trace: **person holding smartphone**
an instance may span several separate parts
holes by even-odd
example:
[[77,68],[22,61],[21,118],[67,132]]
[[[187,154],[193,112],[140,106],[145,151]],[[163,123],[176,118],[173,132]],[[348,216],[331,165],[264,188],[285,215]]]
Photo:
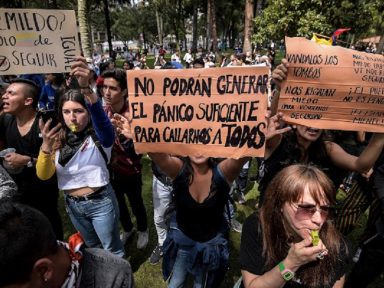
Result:
[[87,246],[94,248],[103,248],[121,257],[124,257],[124,248],[119,236],[119,210],[115,194],[111,185],[107,166],[111,156],[111,152],[115,137],[114,129],[103,108],[100,100],[89,86],[90,71],[83,57],[79,57],[72,66],[71,75],[77,78],[80,89],[70,90],[60,97],[58,109],[59,124],[51,130],[49,127],[51,120],[44,123],[41,119],[39,124],[43,140],[36,167],[37,176],[44,181],[50,179],[56,171],[59,189],[63,191],[67,211],[75,228],[80,232]]

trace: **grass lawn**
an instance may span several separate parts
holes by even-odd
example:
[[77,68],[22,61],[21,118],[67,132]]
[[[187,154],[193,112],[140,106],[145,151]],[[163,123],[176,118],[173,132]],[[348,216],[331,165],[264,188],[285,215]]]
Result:
[[[157,236],[153,221],[152,185],[152,177],[150,161],[148,157],[143,157],[142,161],[143,167],[143,197],[147,210],[149,230],[149,244],[145,250],[139,250],[136,248],[137,234],[126,243],[126,253],[134,271],[134,276],[136,287],[141,288],[151,287],[152,288],[164,288],[166,285],[162,278],[161,267],[161,263],[154,265],[149,264],[148,259],[157,242]],[[240,234],[235,232],[231,232],[230,237],[230,247],[231,251],[230,258],[230,267],[222,286],[224,288],[228,288],[233,287],[240,275],[238,259],[240,243]],[[249,192],[245,195],[247,201],[245,205],[237,205],[237,218],[240,222],[244,222],[245,218],[254,211],[258,195],[256,183],[250,181],[248,187]],[[61,212],[63,216],[65,235],[65,239],[74,232],[72,225],[63,207],[63,202],[61,198],[60,204]],[[359,236],[363,231],[366,220],[365,215],[350,236],[355,244]],[[374,288],[384,287],[384,280],[379,277],[376,282],[369,287]],[[250,175],[254,175],[256,169],[254,160],[251,166]]]

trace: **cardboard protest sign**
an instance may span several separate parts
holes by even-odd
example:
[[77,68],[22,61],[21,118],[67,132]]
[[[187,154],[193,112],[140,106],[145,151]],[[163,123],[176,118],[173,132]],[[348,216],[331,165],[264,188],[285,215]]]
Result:
[[69,72],[71,64],[80,52],[76,22],[75,12],[68,10],[51,10],[29,9],[0,9],[0,75],[13,74],[56,73],[61,72]]
[[149,152],[162,152],[177,155],[202,155],[212,157],[220,157],[239,158],[245,156],[264,156],[265,133],[266,127],[265,114],[267,107],[267,91],[268,71],[266,67],[234,67],[230,68],[151,70],[131,70],[127,71],[129,101],[136,152],[140,153]]
[[282,86],[278,110],[284,113],[286,120],[291,123],[304,125],[317,128],[377,132],[384,132],[384,56],[357,51],[337,46],[329,46],[317,44],[304,38],[287,38],[286,43],[287,53],[286,57],[289,63],[288,77]]

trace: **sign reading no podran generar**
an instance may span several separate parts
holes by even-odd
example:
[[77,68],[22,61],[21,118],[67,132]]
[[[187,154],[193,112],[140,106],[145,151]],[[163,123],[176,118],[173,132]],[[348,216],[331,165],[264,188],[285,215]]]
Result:
[[286,38],[287,53],[286,57],[289,63],[288,78],[282,86],[278,109],[284,113],[285,119],[291,123],[326,129],[335,129],[357,131],[384,132],[384,56],[360,52],[342,47],[321,45],[303,38]]
[[69,72],[71,64],[80,52],[76,22],[75,12],[67,10],[47,10],[25,9],[0,9],[0,75],[13,74],[46,73],[65,72]]
[[263,156],[266,130],[265,114],[267,107],[267,90],[268,72],[266,67],[235,67],[227,68],[164,70],[131,70],[127,72],[130,108],[136,153],[151,152],[162,152],[177,155],[201,155],[213,157],[222,157],[239,158],[245,156]]

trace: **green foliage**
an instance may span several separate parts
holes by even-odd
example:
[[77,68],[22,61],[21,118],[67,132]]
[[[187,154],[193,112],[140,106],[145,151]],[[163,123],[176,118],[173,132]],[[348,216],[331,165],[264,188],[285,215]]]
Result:
[[219,0],[215,2],[216,7],[216,11],[217,33],[218,37],[222,36],[222,38],[229,38],[233,42],[239,35],[243,31],[244,19],[244,7],[245,1],[241,0],[225,1],[227,0]]
[[111,12],[112,29],[112,33],[117,36],[118,39],[124,41],[135,40],[133,39],[139,40],[140,33],[145,32],[146,41],[148,40],[152,41],[157,32],[156,28],[155,13],[154,6],[136,6],[132,7],[117,9]]
[[372,25],[368,31],[367,35],[379,35],[384,36],[384,1],[380,0],[375,0],[373,4],[368,7],[372,16]]
[[281,39],[285,36],[303,36],[309,37],[314,33],[318,33],[330,36],[335,29],[349,27],[353,29],[350,31],[358,36],[367,33],[370,27],[375,26],[372,22],[372,17],[383,13],[383,9],[377,10],[383,1],[375,0],[363,0],[359,1],[349,0],[338,1],[320,0],[279,0],[277,1],[268,1],[268,6],[263,10],[261,15],[255,18],[255,33],[252,40],[258,43],[262,43],[267,40],[272,39],[276,40]]
[[[19,8],[28,9],[26,8],[35,9],[48,9],[49,7],[49,0],[0,0],[0,7],[3,8]],[[77,0],[57,0],[56,3],[59,9],[76,9]]]

